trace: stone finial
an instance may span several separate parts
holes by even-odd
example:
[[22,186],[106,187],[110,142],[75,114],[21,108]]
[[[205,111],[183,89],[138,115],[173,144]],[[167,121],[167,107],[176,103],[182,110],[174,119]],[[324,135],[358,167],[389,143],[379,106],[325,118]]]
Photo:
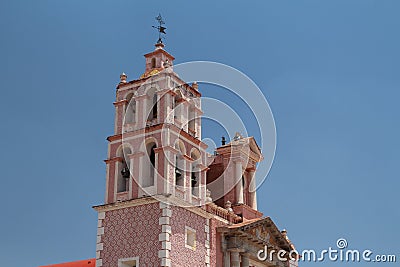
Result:
[[120,83],[126,83],[127,81],[126,82],[127,78],[127,75],[123,72],[120,76]]
[[163,41],[160,41],[156,43],[155,46],[155,50],[163,49],[165,46],[162,42]]
[[281,232],[284,237],[287,237],[287,230],[285,229],[284,228]]
[[233,214],[232,203],[228,200],[225,204],[225,209],[229,211],[227,212],[232,212]]
[[238,132],[236,132],[234,137],[233,140],[236,141],[237,141],[243,138],[243,136]]
[[192,88],[196,90],[198,90],[198,86],[197,82],[193,82],[192,84]]
[[213,202],[211,195],[211,191],[208,189],[206,189],[206,203]]
[[286,228],[285,230],[284,228],[281,232],[281,233],[286,240],[287,240],[290,244],[291,242],[288,237],[287,232]]

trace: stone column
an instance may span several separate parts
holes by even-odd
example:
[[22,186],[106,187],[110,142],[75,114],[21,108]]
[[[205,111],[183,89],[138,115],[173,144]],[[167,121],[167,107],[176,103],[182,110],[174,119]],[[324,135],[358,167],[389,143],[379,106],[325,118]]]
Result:
[[188,190],[189,197],[189,201],[192,202],[192,197],[194,196],[193,191],[194,191],[194,187],[192,187],[192,177],[193,165],[193,161],[192,161],[187,158],[185,158],[187,169],[185,172],[185,177],[187,182],[186,182]]
[[147,95],[143,95],[136,97],[136,104],[137,122],[138,128],[144,128],[146,124],[146,117],[147,113],[146,108],[146,103]]
[[247,255],[243,255],[241,256],[242,260],[242,266],[240,267],[249,267],[250,265],[249,261],[249,257]]
[[156,92],[157,96],[157,106],[158,104],[157,113],[158,111],[157,118],[157,123],[161,123],[165,122],[166,117],[165,116],[167,113],[167,108],[168,102],[167,95],[164,90],[160,91],[158,91]]
[[231,251],[231,267],[240,267],[240,255],[238,251]]
[[124,111],[125,105],[127,101],[126,100],[122,100],[113,103],[115,107],[115,124],[114,128],[115,134],[119,134],[122,133],[123,121]]
[[140,172],[139,172],[142,167],[140,164],[141,157],[142,157],[146,154],[143,152],[136,152],[128,156],[130,157],[131,165],[131,170],[130,168],[131,176],[131,180],[132,182],[130,188],[130,197],[132,198],[136,198],[140,196],[142,183],[141,185],[139,182]]
[[185,157],[183,157],[183,164],[184,168],[182,171],[182,175],[184,176],[185,194],[185,200],[191,203],[192,201],[192,195],[191,176],[191,171],[192,165],[190,161]]
[[138,168],[135,168],[138,170],[133,169],[134,172],[133,173],[134,177],[137,173],[137,177],[136,177],[138,185],[138,197],[140,197],[146,195],[147,193],[143,190],[145,182],[144,179],[148,179],[147,175],[145,178],[146,170],[145,172],[144,168],[148,168],[148,163],[146,162],[147,156],[147,154],[143,152],[139,155],[137,157],[137,163]]
[[200,164],[198,165],[199,169],[199,196],[201,199],[201,205],[204,205],[206,201],[207,188],[206,185],[207,184],[206,179],[206,173],[208,169],[207,166],[203,165],[204,164]]
[[181,102],[177,101],[176,102],[177,95],[175,95],[173,99],[174,103],[174,122],[175,124],[175,119],[180,122],[182,122],[182,110],[183,108]]
[[243,172],[242,167],[242,162],[239,160],[234,162],[235,166],[235,182],[237,183],[236,186],[236,200],[237,204],[243,204],[243,191],[242,176]]
[[105,160],[105,161],[107,165],[107,175],[106,198],[106,204],[115,202],[116,200],[116,191],[117,191],[116,187],[116,183],[117,175],[116,176],[117,170],[117,162],[122,161],[122,159],[118,157],[113,158]]
[[[156,113],[156,118],[152,118],[154,119],[152,120],[156,119],[155,120],[157,124],[160,123],[161,120],[160,119],[161,109],[163,108],[162,97],[162,93],[160,93],[156,91],[155,93],[156,95],[156,103],[154,103],[154,106],[156,107],[152,107],[152,109],[155,108],[157,112]],[[153,99],[150,100],[153,101]],[[153,105],[153,102],[152,103]]]
[[127,106],[128,102],[127,100],[123,100],[123,104],[118,108],[120,108],[121,118],[121,132],[123,133],[125,119]]
[[126,179],[126,185],[125,187],[128,192],[128,199],[132,199],[133,190],[132,189],[133,182],[132,173],[131,169],[132,169],[134,165],[133,166],[133,161],[130,157],[131,153],[130,155],[127,155],[127,157],[126,161],[129,162],[128,166],[130,174],[128,179],[124,178]]
[[176,185],[175,178],[175,162],[174,164],[175,158],[175,153],[169,149],[164,149],[165,158],[164,161],[165,170],[164,172],[165,186],[164,190],[166,194],[170,194],[174,195],[175,193],[175,183]]
[[[202,137],[201,132],[201,119],[198,117],[196,119],[196,137],[201,140]],[[200,115],[198,114],[199,117]]]
[[231,266],[230,262],[231,262],[230,252],[228,251],[227,250],[224,254],[224,267],[229,267]]
[[187,132],[188,132],[189,112],[189,103],[186,101],[182,101],[182,105],[181,109],[182,115],[182,129]]
[[250,181],[249,186],[249,191],[250,205],[253,209],[257,210],[257,205],[256,188],[256,182],[255,171],[253,170],[252,169],[249,173],[249,177]]
[[154,183],[156,187],[156,190],[157,194],[164,194],[167,193],[163,190],[165,190],[164,182],[165,184],[165,174],[164,176],[165,168],[165,156],[163,147],[158,147],[154,149],[155,154],[155,158],[154,179]]
[[175,94],[171,91],[167,91],[169,92],[165,93],[165,99],[166,103],[164,119],[166,123],[174,123],[174,112],[172,112],[172,108],[174,104],[174,96]]

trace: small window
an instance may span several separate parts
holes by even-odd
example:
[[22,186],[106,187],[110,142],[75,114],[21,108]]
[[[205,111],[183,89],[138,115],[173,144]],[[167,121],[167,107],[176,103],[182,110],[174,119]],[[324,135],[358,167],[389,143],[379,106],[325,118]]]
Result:
[[131,258],[119,259],[118,262],[118,267],[138,267],[139,265],[139,261],[138,257],[134,257],[136,258]]
[[151,63],[151,68],[155,68],[156,66],[156,58],[152,58]]
[[187,226],[185,228],[185,247],[194,250],[196,249],[196,231],[193,229]]

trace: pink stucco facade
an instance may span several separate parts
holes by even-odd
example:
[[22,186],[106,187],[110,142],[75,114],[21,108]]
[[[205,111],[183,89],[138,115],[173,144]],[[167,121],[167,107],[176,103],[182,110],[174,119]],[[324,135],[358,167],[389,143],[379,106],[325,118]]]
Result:
[[159,235],[161,228],[158,223],[161,212],[158,203],[148,204],[109,211],[105,213],[105,218],[103,222],[104,232],[102,236],[103,250],[99,253],[104,267],[116,267],[119,259],[126,258],[130,258],[134,256],[140,258],[140,263],[144,266],[159,266],[158,252],[161,248],[161,244],[159,241]]
[[[172,248],[170,254],[172,266],[204,266],[204,262],[206,254],[206,246],[205,248],[206,235],[205,231],[206,219],[203,217],[190,211],[180,207],[173,207],[172,209],[173,215],[171,221],[171,228],[172,232],[171,239],[171,244]],[[196,248],[194,249],[189,248],[185,247],[185,227],[190,227],[196,231]]]

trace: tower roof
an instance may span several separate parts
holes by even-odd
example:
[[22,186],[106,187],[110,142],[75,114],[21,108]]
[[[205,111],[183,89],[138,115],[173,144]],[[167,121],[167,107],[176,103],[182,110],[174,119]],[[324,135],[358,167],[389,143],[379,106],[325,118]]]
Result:
[[259,162],[263,160],[263,156],[261,150],[253,136],[247,137],[243,137],[238,133],[236,133],[235,137],[228,143],[221,146],[217,148],[218,153],[222,154],[225,150],[226,153],[232,153],[232,149],[230,148],[241,147],[246,146],[251,153],[251,158],[257,162]]
[[175,59],[174,57],[163,49],[164,47],[163,43],[161,47],[159,43],[158,43],[154,45],[156,46],[156,48],[155,50],[144,55],[145,58],[151,57],[160,54],[164,54],[167,58],[171,60],[171,61]]

